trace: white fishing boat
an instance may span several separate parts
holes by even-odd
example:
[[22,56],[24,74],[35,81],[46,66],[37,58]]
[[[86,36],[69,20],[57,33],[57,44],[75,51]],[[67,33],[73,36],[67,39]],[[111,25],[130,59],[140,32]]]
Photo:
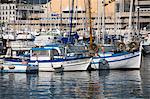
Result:
[[33,40],[34,38],[34,37],[31,33],[25,32],[21,32],[21,30],[18,34],[17,32],[16,39],[17,40]]
[[0,64],[0,72],[3,73],[37,73],[38,71],[38,64],[35,63],[31,65],[32,64],[28,64],[28,62],[24,61],[21,62],[17,64],[10,63],[8,62],[4,62]]
[[[93,57],[92,64],[91,62],[91,67],[95,69],[140,69],[141,63],[141,52],[141,48],[139,48],[140,50],[128,51],[126,51],[114,52],[114,50],[113,46],[112,46],[106,45],[108,46],[104,46],[103,48],[104,49],[102,50],[107,49],[106,53],[105,50],[103,53],[103,51],[99,53],[98,54],[97,56]],[[109,48],[109,52],[108,50]]]
[[33,63],[31,62],[35,62],[37,61],[39,65],[39,71],[55,71],[59,70],[64,71],[83,71],[88,69],[91,59],[91,58],[87,56],[88,55],[84,54],[85,53],[81,51],[84,49],[80,50],[82,49],[79,49],[84,47],[76,46],[65,47],[61,45],[56,45],[57,44],[53,45],[49,45],[44,47],[38,48],[32,48],[31,51],[30,62]]
[[35,37],[34,44],[37,46],[44,46],[52,43],[56,41],[57,38],[61,36],[61,34],[59,30],[57,29],[53,29],[47,32],[42,33],[38,36]]
[[[102,40],[101,51],[97,50],[96,52],[97,56],[94,56],[91,63],[91,67],[95,69],[140,69],[141,63],[141,51],[142,47],[140,43],[136,43],[139,42],[141,41],[138,41],[132,39],[134,38],[130,36],[130,33],[133,33],[132,26],[132,18],[133,0],[131,0],[130,7],[129,26],[129,30],[127,40],[125,40],[125,45],[122,40],[118,46],[107,45],[107,42],[105,42],[105,32],[106,34],[105,25],[105,12],[104,14],[105,8],[105,0],[101,0],[103,1],[102,4],[103,13],[102,22],[102,37],[103,35]],[[115,42],[110,42],[114,45],[115,45]],[[120,49],[122,50],[118,50],[118,48]],[[90,44],[92,44],[91,42]],[[137,42],[134,42],[135,41]]]
[[15,40],[15,38],[16,38],[14,34],[15,34],[15,32],[11,30],[8,30],[6,31],[2,34],[3,38],[3,39],[8,40]]

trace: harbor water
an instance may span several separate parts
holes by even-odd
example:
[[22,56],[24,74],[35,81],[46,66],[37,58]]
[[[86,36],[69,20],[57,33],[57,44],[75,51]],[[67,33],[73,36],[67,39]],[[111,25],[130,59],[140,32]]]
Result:
[[149,62],[150,56],[147,56],[143,58],[142,63],[142,68],[139,70],[104,70],[100,71],[84,72],[66,72],[62,73],[46,72],[40,72],[37,74],[12,73],[1,73],[0,76],[0,99],[150,99],[150,60]]

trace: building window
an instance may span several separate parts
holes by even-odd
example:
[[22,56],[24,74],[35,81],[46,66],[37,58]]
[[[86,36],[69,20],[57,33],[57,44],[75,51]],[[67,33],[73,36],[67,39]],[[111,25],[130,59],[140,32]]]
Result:
[[119,12],[120,6],[120,4],[118,2],[116,5],[116,12]]

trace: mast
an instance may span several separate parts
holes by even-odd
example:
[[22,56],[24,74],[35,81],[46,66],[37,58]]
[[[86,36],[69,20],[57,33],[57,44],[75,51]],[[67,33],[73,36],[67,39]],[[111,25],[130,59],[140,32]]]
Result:
[[[39,0],[38,0],[38,6],[40,6],[40,10],[41,10],[41,6],[40,3],[41,5],[41,1]],[[42,29],[42,27],[39,23],[39,29],[40,33]],[[38,16],[39,19],[39,15],[40,15],[41,18],[41,12],[41,11],[38,12],[40,13]],[[39,21],[40,24],[41,23],[41,19]]]
[[131,0],[130,3],[130,8],[129,21],[129,27],[128,40],[130,41],[131,40],[131,36],[130,33],[132,33],[132,29],[133,29],[132,25],[132,21],[133,11],[132,13],[133,9],[133,6],[134,0]]
[[88,8],[89,20],[89,26],[90,32],[89,30],[90,34],[90,48],[93,49],[93,45],[92,47],[93,43],[92,30],[92,26],[91,13],[91,0],[88,0]]
[[100,8],[101,0],[97,0],[97,10],[98,16],[98,20],[97,24],[98,22],[97,31],[97,43],[101,42],[100,41],[100,39],[101,31],[100,33],[101,25],[101,13]]
[[62,31],[62,0],[60,2],[60,25],[59,28],[61,34]]
[[[114,12],[114,34],[116,34],[117,28],[118,19],[117,18],[117,14],[115,13],[119,12],[117,10],[117,6],[118,0],[115,1]],[[120,5],[120,4],[119,3],[119,5]]]
[[84,1],[84,7],[85,9],[84,18],[83,22],[84,20],[84,30],[83,34],[84,32],[83,37],[84,39],[86,35],[85,32],[88,32],[88,28],[87,19],[88,18],[87,13],[88,12],[87,9],[87,3],[86,5],[87,1],[85,0]]
[[72,31],[72,26],[73,28],[72,23],[73,19],[74,7],[74,0],[72,0],[72,7],[70,11],[71,15],[70,18],[70,28],[69,37],[69,41],[72,41],[71,35]]
[[137,25],[138,35],[139,37],[140,31],[140,23],[139,20],[140,22],[139,17],[140,17],[139,12],[140,7],[139,6],[139,0],[137,0],[138,6],[136,7],[137,11]]
[[52,20],[52,16],[51,13],[52,14],[51,1],[49,1],[49,10],[50,14],[49,15],[50,15],[49,20],[50,18],[49,23],[50,30],[52,30],[52,25],[51,24]]
[[129,29],[131,33],[132,27],[132,16],[133,12],[132,14],[133,8],[133,0],[131,0],[130,3],[130,8],[129,21]]
[[105,42],[105,0],[102,0],[102,37],[103,35],[102,40],[102,44],[106,43]]
[[48,7],[49,3],[48,5],[49,1],[47,0],[46,9],[46,13],[47,11],[46,16],[47,16],[46,19],[46,25],[45,25],[47,30],[48,32],[48,29],[49,25],[48,27],[49,19]]

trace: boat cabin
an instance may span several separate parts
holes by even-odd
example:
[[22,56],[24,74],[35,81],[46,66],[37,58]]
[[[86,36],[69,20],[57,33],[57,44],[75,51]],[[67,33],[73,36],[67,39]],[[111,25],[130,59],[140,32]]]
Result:
[[85,51],[84,49],[86,49],[82,46],[71,46],[55,45],[48,45],[43,47],[37,48],[32,48],[30,51],[30,59],[33,60],[49,60],[64,59],[70,59],[77,58],[81,58],[86,56]]

